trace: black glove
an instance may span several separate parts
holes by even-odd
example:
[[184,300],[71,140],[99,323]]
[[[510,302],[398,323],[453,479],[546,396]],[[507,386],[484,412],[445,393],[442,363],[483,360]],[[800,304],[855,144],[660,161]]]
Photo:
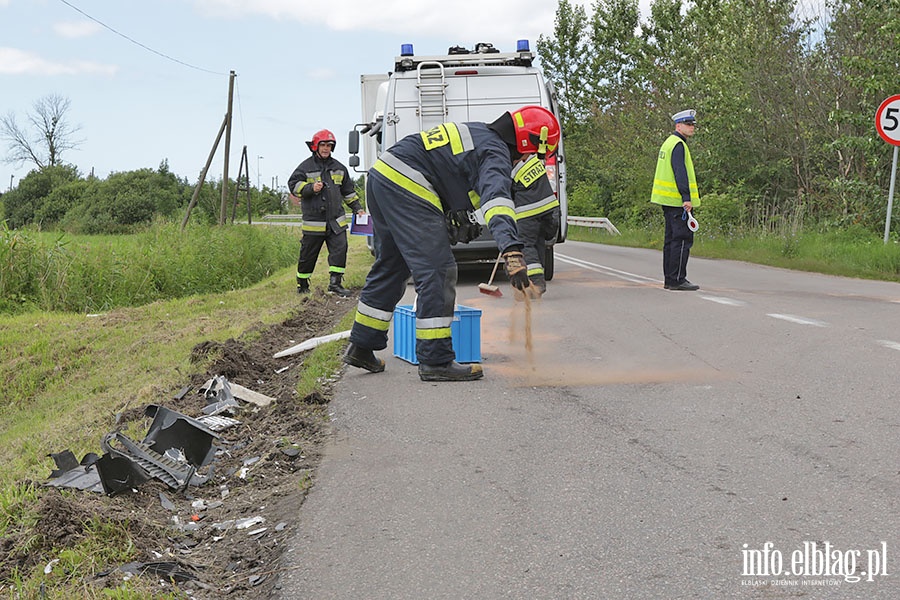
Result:
[[502,256],[505,260],[505,271],[511,285],[516,289],[522,291],[530,284],[527,274],[527,268],[522,251],[509,251],[502,254]]
[[481,235],[482,229],[475,216],[474,211],[458,210],[456,211],[448,211],[445,215],[449,241],[452,245],[458,243],[468,243]]

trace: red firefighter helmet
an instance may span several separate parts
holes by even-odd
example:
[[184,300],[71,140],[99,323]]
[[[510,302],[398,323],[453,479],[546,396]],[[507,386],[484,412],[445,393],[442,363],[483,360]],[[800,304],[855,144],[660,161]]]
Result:
[[311,141],[306,142],[311,151],[315,153],[318,149],[318,145],[323,142],[331,142],[333,151],[336,144],[336,140],[334,135],[330,130],[322,129],[314,134]]
[[556,150],[560,139],[560,128],[558,120],[550,111],[540,106],[533,105],[524,107],[511,112],[515,130],[517,151],[521,154],[536,153],[540,155],[550,155]]

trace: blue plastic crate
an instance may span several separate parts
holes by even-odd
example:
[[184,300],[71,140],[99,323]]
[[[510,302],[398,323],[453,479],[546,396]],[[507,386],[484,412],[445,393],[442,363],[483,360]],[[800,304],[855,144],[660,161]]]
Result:
[[[456,361],[460,363],[476,363],[481,362],[481,337],[480,326],[481,310],[457,304],[454,314],[454,318],[451,324],[451,333],[452,343],[456,356]],[[411,305],[398,305],[395,309],[393,317],[393,355],[413,364],[418,364],[416,353],[416,315]]]

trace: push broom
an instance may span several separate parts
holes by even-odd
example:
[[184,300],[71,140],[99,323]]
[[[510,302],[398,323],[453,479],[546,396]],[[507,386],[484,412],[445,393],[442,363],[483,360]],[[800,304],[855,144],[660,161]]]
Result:
[[480,293],[498,297],[502,297],[502,293],[499,287],[492,284],[503,253],[499,253],[494,265],[491,276],[488,283],[480,283],[478,287]]

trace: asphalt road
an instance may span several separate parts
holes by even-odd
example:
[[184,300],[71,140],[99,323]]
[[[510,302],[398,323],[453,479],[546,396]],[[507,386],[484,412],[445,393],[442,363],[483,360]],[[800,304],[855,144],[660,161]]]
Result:
[[698,293],[662,290],[660,252],[569,242],[557,247],[556,276],[531,314],[532,352],[525,350],[525,304],[514,302],[506,282],[502,299],[476,292],[490,271],[462,275],[457,302],[480,310],[485,378],[478,382],[430,384],[419,381],[415,367],[385,352],[386,373],[346,370],[331,405],[336,430],[286,552],[280,592],[285,599],[537,599],[900,598],[900,368],[900,284],[838,278],[726,261],[690,259],[689,278],[702,286]]

